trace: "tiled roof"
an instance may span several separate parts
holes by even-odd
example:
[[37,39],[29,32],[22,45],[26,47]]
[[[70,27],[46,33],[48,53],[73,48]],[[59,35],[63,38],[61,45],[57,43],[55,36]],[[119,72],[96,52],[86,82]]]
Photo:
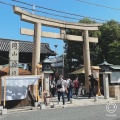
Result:
[[120,70],[120,65],[113,65],[109,67],[113,69],[116,70]]
[[[14,40],[10,39],[6,39],[0,38],[0,51],[9,51],[9,42],[11,41],[15,41],[19,42],[19,52],[30,53],[33,51],[33,42],[26,41]],[[48,54],[52,56],[53,55],[55,55],[55,52],[51,50],[48,43],[41,43],[41,54]]]

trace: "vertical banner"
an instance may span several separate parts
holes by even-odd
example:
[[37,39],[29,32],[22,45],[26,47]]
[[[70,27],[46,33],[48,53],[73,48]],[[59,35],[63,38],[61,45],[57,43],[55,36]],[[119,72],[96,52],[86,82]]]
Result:
[[10,41],[10,47],[9,58],[10,62],[9,60],[10,72],[10,76],[18,76],[19,73],[18,72],[19,56],[19,42],[14,41]]

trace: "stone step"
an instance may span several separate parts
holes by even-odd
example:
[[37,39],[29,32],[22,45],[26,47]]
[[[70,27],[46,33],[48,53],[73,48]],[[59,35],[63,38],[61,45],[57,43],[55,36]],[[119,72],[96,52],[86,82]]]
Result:
[[7,114],[7,109],[5,108],[0,110],[0,115],[4,115]]
[[3,106],[0,106],[0,110],[4,109],[3,108]]

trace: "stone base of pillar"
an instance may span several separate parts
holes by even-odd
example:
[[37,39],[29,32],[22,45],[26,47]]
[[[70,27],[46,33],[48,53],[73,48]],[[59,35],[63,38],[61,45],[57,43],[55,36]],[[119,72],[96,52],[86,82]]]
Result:
[[34,106],[37,107],[39,103],[40,102],[34,102]]
[[72,104],[74,103],[74,99],[72,97],[70,100],[71,105]]
[[118,101],[120,98],[120,96],[118,95],[116,95],[115,97]]
[[5,108],[1,110],[1,115],[6,115],[7,113],[7,109]]
[[97,102],[98,100],[98,96],[94,97],[94,102]]
[[45,104],[40,104],[40,109],[45,109],[45,107],[46,109]]

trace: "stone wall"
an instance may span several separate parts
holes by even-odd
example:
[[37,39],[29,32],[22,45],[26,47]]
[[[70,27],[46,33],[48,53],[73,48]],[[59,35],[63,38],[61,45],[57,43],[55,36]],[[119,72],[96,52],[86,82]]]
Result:
[[[26,99],[22,99],[24,100],[18,100],[6,101],[6,103],[5,108],[9,109],[22,107],[25,106],[33,106],[35,104],[31,102],[33,101]],[[2,104],[3,106],[3,102],[2,100]]]
[[120,95],[120,85],[112,85],[114,86],[109,86],[109,91],[110,97],[115,97],[116,95]]

